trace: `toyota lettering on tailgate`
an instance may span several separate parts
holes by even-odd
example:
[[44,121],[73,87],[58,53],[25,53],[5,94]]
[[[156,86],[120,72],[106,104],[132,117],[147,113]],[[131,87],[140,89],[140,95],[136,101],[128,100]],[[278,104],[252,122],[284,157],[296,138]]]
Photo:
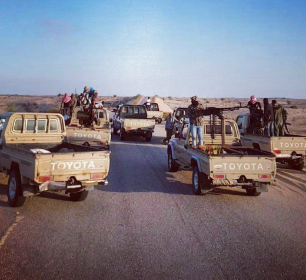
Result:
[[74,133],[74,137],[83,138],[94,139],[101,140],[101,138],[102,140],[101,135],[97,134],[86,134],[78,133]]
[[72,162],[51,162],[52,170],[72,170],[77,169],[75,170],[82,169],[95,169],[95,166],[93,161],[76,161]]
[[280,142],[281,149],[282,148],[305,148],[306,150],[306,141],[304,144],[303,142],[301,143],[295,142],[297,143],[292,143],[284,142],[286,143]]
[[139,122],[131,122],[131,125],[134,126],[150,126],[150,124],[149,123]]
[[[221,163],[223,164],[215,165],[214,166],[215,169],[233,170],[246,170],[244,171],[251,170],[257,171],[261,170],[264,170],[263,165],[260,163]],[[266,169],[270,169],[269,165]]]

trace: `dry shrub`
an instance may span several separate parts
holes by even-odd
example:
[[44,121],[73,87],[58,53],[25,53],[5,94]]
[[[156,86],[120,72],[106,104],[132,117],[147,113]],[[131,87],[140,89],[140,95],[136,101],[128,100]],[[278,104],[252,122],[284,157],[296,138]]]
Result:
[[295,105],[290,106],[291,109],[297,109],[299,108]]

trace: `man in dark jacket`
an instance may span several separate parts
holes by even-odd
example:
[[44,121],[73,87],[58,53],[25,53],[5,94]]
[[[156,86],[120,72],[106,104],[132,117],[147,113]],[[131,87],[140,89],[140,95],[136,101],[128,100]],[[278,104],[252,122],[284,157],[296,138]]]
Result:
[[203,149],[203,136],[202,117],[204,108],[202,104],[199,103],[197,96],[193,96],[192,98],[191,96],[191,105],[189,105],[187,113],[189,118],[190,128],[192,139],[192,148],[196,148],[196,136],[198,136],[198,143],[199,149]]
[[269,103],[268,98],[264,98],[263,100],[264,104],[264,121],[265,125],[267,128],[266,132],[268,137],[272,136],[273,138],[274,134],[274,113],[272,105]]

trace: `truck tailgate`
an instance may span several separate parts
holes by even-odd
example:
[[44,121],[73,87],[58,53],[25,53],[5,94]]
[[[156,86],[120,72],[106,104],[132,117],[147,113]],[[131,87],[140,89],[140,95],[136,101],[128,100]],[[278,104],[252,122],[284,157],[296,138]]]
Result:
[[42,154],[36,155],[37,165],[37,171],[35,175],[35,181],[40,183],[46,181],[53,181],[62,182],[66,181],[73,176],[79,181],[93,180],[96,181],[102,180],[108,175],[110,162],[110,152],[106,151],[97,151],[93,152],[86,152],[64,153],[60,153]]
[[238,156],[211,156],[209,160],[210,160],[210,176],[214,179],[218,178],[222,178],[222,174],[226,176],[226,179],[233,180],[237,180],[243,175],[248,179],[258,180],[259,179],[269,179],[274,178],[276,174],[276,162],[274,157],[256,156]]
[[306,154],[306,137],[302,136],[295,136],[289,137],[291,136],[288,136],[284,137],[273,137],[271,138],[272,146],[272,152],[276,153],[278,155],[276,156],[286,155],[286,154],[291,156],[292,152],[296,152],[298,154]]
[[111,140],[111,136],[110,129],[98,129],[94,130],[86,128],[77,128],[67,127],[67,140],[69,143],[82,144],[88,142],[94,142],[101,145],[109,145]]
[[137,129],[148,130],[153,130],[155,126],[155,120],[153,119],[124,119],[124,126],[125,130],[133,130]]

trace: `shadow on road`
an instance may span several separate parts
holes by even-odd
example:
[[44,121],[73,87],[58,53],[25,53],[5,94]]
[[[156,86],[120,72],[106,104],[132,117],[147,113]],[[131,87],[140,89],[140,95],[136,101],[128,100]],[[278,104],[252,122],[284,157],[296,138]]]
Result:
[[[172,173],[168,172],[167,161],[167,154],[166,145],[154,145],[164,137],[152,137],[152,143],[145,142],[140,138],[134,137],[124,141],[120,141],[118,136],[113,138],[112,142],[113,146],[112,150],[110,172],[108,177],[109,185],[105,186],[97,186],[96,189],[103,192],[126,193],[133,193],[152,192],[191,196],[195,196],[192,191],[191,172],[184,170]],[[216,189],[210,194],[217,195],[230,195],[247,196],[246,192],[228,188]]]

